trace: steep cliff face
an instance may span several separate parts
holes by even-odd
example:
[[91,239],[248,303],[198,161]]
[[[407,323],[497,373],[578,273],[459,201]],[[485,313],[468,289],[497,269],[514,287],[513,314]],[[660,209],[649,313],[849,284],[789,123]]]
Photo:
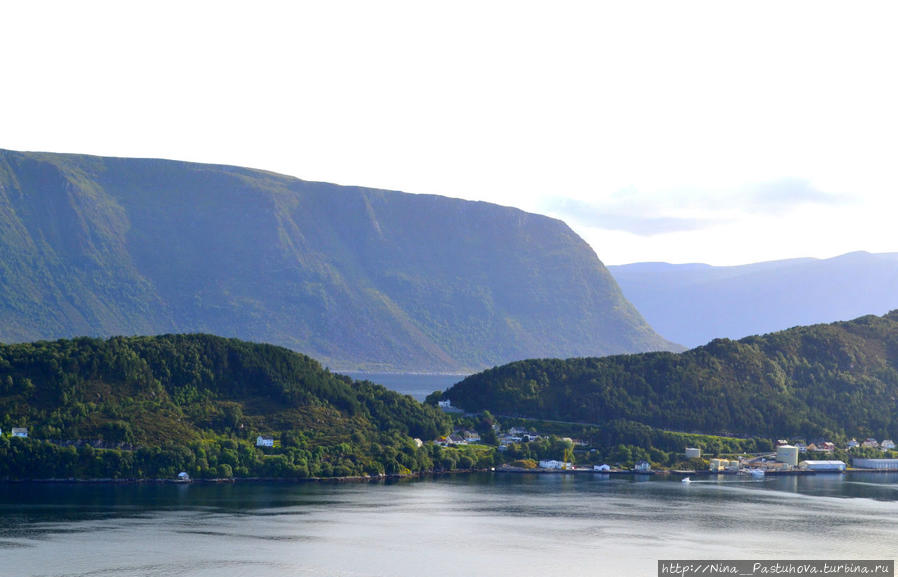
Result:
[[8,342],[84,335],[147,334],[170,332],[204,332],[288,346],[340,368],[445,371],[473,370],[521,358],[594,355],[664,349],[673,346],[656,334],[626,300],[594,252],[561,221],[485,203],[320,183],[244,168],[156,160],[0,151],[0,340]]

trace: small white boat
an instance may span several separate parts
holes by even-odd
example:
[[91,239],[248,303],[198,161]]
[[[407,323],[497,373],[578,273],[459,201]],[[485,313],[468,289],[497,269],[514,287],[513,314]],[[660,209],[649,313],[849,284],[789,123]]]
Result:
[[681,480],[681,483],[685,484],[689,484],[692,482],[690,478],[691,477],[686,477]]

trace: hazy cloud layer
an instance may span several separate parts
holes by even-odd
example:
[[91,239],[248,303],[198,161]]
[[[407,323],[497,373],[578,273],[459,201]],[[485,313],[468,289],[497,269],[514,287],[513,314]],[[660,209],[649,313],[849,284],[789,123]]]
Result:
[[612,205],[607,209],[599,205],[568,198],[555,198],[546,203],[546,210],[559,215],[565,219],[570,219],[591,227],[629,232],[641,236],[649,236],[677,232],[698,230],[721,223],[724,219],[687,218],[671,216],[657,216],[647,209],[643,210],[636,204],[631,203],[625,207]]
[[813,204],[820,205],[840,205],[848,203],[848,199],[843,196],[824,192],[812,186],[809,180],[801,179],[783,179],[776,181],[768,182],[749,188],[745,201],[747,210],[764,213],[777,213],[794,208],[801,205]]
[[634,190],[620,191],[609,198],[594,202],[556,196],[544,202],[544,210],[587,226],[607,230],[624,231],[640,236],[651,236],[679,232],[696,231],[741,220],[750,215],[768,214],[773,215],[788,212],[802,206],[812,205],[835,206],[851,203],[847,197],[822,191],[814,187],[808,180],[789,178],[752,185],[736,191],[717,192],[707,191],[679,192],[675,194],[659,193],[655,195]]

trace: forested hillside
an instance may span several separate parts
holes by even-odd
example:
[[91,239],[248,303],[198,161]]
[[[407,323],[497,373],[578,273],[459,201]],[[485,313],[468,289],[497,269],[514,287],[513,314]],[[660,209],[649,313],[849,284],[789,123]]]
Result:
[[591,355],[669,349],[673,346],[657,335],[627,301],[591,248],[561,221],[487,203],[318,183],[256,170],[160,160],[109,158],[0,150],[0,342],[15,342],[72,337],[201,332],[290,347],[339,369],[465,372],[517,359],[541,356]]
[[759,337],[750,337],[737,341],[721,339],[683,353],[653,353],[596,358],[550,359],[516,362],[472,375],[443,393],[453,404],[469,410],[489,410],[496,414],[595,423],[623,419],[665,429],[706,433],[727,433],[778,438],[793,435],[839,439],[848,436],[898,437],[898,310],[881,317],[867,316],[847,322],[800,327]]
[[[69,477],[172,477],[181,469],[197,476],[336,476],[406,472],[434,467],[430,449],[417,447],[412,438],[432,439],[446,432],[450,424],[441,412],[378,385],[356,381],[324,370],[314,359],[282,348],[204,335],[171,335],[100,340],[88,338],[0,346],[0,428],[8,435],[12,427],[28,427],[30,439],[0,438],[0,476]],[[280,449],[266,452],[254,446],[259,435],[277,439]],[[97,448],[118,450],[95,452]]]

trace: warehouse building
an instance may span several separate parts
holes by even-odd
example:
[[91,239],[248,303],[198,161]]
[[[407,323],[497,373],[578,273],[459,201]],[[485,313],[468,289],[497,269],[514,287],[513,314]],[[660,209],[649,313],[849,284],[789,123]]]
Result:
[[879,459],[857,458],[853,458],[852,461],[854,468],[863,469],[890,470],[898,470],[898,459]]
[[805,460],[800,463],[800,467],[802,470],[822,472],[844,472],[847,464],[840,460]]

